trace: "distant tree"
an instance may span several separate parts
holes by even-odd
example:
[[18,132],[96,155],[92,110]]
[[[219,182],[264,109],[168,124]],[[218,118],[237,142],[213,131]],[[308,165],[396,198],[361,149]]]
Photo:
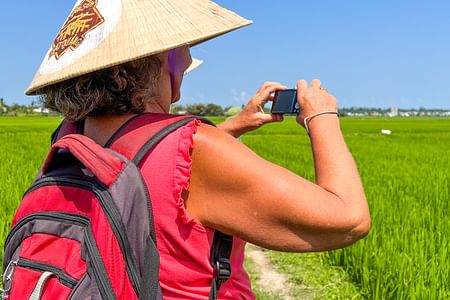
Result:
[[204,104],[198,103],[196,104],[187,105],[186,108],[188,114],[200,116],[206,116],[206,111],[205,113],[206,107]]
[[175,114],[185,113],[186,112],[186,108],[185,107],[181,105],[176,104],[171,106],[170,113]]
[[220,105],[209,103],[211,104],[206,104],[199,103],[195,104],[187,105],[185,108],[188,114],[200,116],[220,116],[224,115],[224,111],[222,107]]
[[13,103],[9,108],[9,112],[10,111],[15,115],[21,114],[25,114],[29,111],[28,110],[27,106],[18,104],[17,103]]
[[206,116],[222,116],[224,113],[223,109],[220,105],[214,104],[207,104],[204,112]]
[[234,106],[229,108],[225,111],[225,115],[229,117],[239,114],[242,110],[242,108],[238,106]]

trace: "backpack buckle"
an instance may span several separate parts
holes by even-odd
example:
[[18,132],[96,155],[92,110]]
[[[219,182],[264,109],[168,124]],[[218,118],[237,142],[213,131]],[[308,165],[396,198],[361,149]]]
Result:
[[[3,286],[7,286],[7,282],[11,281],[13,273],[15,268],[18,264],[18,261],[16,260],[14,261],[10,261],[5,270],[2,276],[3,282]],[[11,284],[8,289],[0,289],[1,299],[6,299],[8,298],[8,294],[11,288]]]
[[215,278],[218,284],[222,284],[230,278],[231,274],[231,264],[229,259],[222,257],[217,260],[214,270]]
[[0,288],[0,299],[5,300],[9,299],[9,294],[10,288],[7,290],[3,290],[5,289]]

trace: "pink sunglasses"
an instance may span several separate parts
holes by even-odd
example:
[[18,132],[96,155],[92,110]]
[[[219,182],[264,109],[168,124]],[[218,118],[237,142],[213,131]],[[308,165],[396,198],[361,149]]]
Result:
[[168,54],[168,59],[171,76],[183,75],[192,63],[192,58],[190,52],[189,47],[185,46],[181,47],[170,50]]

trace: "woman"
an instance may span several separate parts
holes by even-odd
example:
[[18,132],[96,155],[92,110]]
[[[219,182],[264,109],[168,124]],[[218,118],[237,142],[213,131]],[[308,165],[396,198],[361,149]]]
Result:
[[[142,166],[143,171],[163,161],[172,165],[174,178],[145,178],[150,184],[150,192],[157,195],[153,200],[158,246],[161,256],[161,284],[165,299],[204,299],[208,297],[212,270],[209,264],[209,253],[214,229],[235,236],[235,241],[231,255],[232,277],[221,287],[219,299],[254,299],[249,280],[242,266],[245,241],[270,249],[289,252],[324,251],[348,246],[367,234],[370,227],[369,211],[357,169],[340,130],[335,98],[315,79],[309,86],[302,79],[297,84],[299,104],[302,112],[296,117],[299,124],[308,128],[315,162],[316,183],[311,182],[283,168],[264,160],[234,138],[269,122],[282,121],[282,116],[264,114],[260,109],[271,99],[273,92],[287,88],[276,82],[266,82],[239,116],[216,127],[192,121],[162,142],[159,157],[151,156]],[[60,32],[28,92],[42,94],[46,105],[83,125],[83,133],[103,146],[119,127],[135,115],[141,113],[168,114],[171,105],[179,100],[181,83],[185,72],[191,63],[189,46],[249,24],[249,22],[207,1],[121,1],[121,15],[111,14],[109,20],[102,1],[80,0]],[[161,21],[182,20],[191,17],[185,26],[196,24],[205,31],[158,47],[135,32],[140,28],[156,28],[158,34],[176,28]],[[90,14],[90,31],[104,24],[103,35],[94,46],[82,49],[83,43],[67,48],[73,37],[86,38],[89,32],[67,31],[80,23],[81,13]],[[106,46],[121,48],[119,41],[128,46],[132,34],[141,36],[140,46],[132,51],[128,49],[126,60],[115,55],[120,49],[105,53]],[[111,1],[109,11],[118,1]],[[130,18],[138,14],[147,18]],[[174,39],[168,32],[165,38]],[[153,186],[165,186],[158,190]],[[85,51],[77,56],[77,51]]]

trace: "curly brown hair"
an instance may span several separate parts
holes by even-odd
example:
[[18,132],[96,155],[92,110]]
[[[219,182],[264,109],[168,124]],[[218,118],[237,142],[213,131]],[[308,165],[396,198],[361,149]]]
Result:
[[121,115],[129,113],[140,113],[144,112],[148,101],[157,96],[159,92],[158,83],[162,73],[162,67],[163,63],[161,55],[154,55],[99,71],[68,80],[42,89],[41,101],[44,103],[45,107],[61,113],[67,118],[74,121],[80,120],[88,116],[95,116],[109,114]]

